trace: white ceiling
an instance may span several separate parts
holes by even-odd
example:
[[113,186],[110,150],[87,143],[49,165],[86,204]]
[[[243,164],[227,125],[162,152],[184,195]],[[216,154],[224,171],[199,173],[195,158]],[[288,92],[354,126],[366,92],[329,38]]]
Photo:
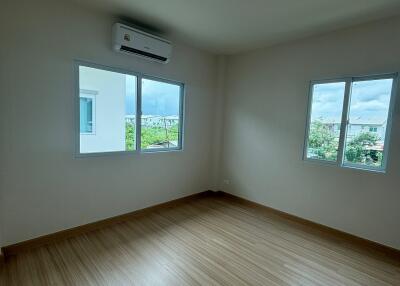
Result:
[[329,31],[394,15],[400,13],[400,0],[80,0],[79,2],[111,13],[121,17],[131,19],[135,22],[158,29],[163,33],[203,49],[219,54],[230,54],[258,48]]

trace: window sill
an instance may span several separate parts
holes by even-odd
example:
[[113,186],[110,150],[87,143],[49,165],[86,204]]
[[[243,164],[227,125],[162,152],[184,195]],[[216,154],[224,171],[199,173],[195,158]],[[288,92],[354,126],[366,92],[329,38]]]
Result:
[[355,164],[347,164],[349,163],[338,164],[337,162],[320,160],[316,159],[312,159],[306,158],[307,159],[303,159],[303,162],[311,163],[312,164],[328,166],[334,167],[342,169],[348,169],[365,172],[369,172],[379,174],[386,174],[386,169],[382,168],[377,168],[366,166],[362,166]]
[[167,149],[166,148],[162,149],[151,149],[143,150],[137,151],[139,150],[125,151],[118,151],[104,152],[82,153],[75,153],[74,157],[78,159],[81,158],[99,157],[118,156],[132,156],[144,154],[148,154],[167,153],[171,153],[182,152],[184,148],[171,148]]

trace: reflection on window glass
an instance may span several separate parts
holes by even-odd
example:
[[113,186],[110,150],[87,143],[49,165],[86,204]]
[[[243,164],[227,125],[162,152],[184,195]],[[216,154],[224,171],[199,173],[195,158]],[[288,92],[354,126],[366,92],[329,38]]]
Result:
[[80,99],[80,132],[82,133],[86,133],[88,134],[93,133],[93,102],[94,98],[84,97],[86,96],[81,96]]
[[136,77],[131,75],[83,66],[79,66],[79,87],[81,91],[80,100],[80,116],[79,120],[80,124],[80,153],[92,153],[111,152],[131,150],[135,150],[136,114]]
[[341,121],[346,82],[335,82],[333,83],[313,84],[310,122],[307,145],[307,158],[331,161],[336,161],[338,156],[338,151],[341,128]]
[[351,98],[349,112],[349,119],[347,129],[345,151],[345,163],[376,167],[382,166],[385,137],[389,110],[393,79],[382,79],[376,80],[357,81],[353,82],[352,87]]
[[181,147],[180,144],[180,107],[181,87],[178,85],[146,79],[142,79],[142,97],[141,101],[142,105],[141,128],[141,149],[177,149]]

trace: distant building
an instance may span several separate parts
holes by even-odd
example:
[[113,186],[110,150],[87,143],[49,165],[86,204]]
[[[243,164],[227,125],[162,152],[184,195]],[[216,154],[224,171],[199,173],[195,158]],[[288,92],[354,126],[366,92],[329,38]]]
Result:
[[[172,148],[178,147],[179,143],[175,140],[168,140],[168,134],[173,132],[170,128],[175,125],[179,124],[179,116],[169,116],[147,115],[141,115],[141,124],[142,128],[148,127],[152,128],[156,127],[163,128],[167,134],[166,135],[166,141],[158,142],[148,146],[147,148],[151,149]],[[126,115],[125,117],[126,123],[136,125],[136,115]]]
[[347,132],[347,137],[350,138],[354,137],[360,134],[361,133],[369,132],[374,133],[378,136],[379,140],[383,140],[385,138],[386,126],[386,120],[377,121],[375,120],[355,119],[357,120],[352,120],[349,125]]
[[[376,134],[381,142],[384,139],[386,130],[386,120],[374,119],[368,119],[359,118],[355,119],[352,119],[349,124],[347,131],[347,138],[349,139],[353,138],[362,133],[370,132]],[[341,123],[335,119],[325,119],[322,118],[314,120],[320,122],[327,126],[329,130],[335,134],[335,136],[339,137]]]
[[[142,115],[141,117],[142,125],[145,126],[162,126],[166,124],[169,126],[180,123],[179,122],[179,116],[169,116],[149,115]],[[125,116],[126,122],[135,124],[136,119],[136,115],[127,115]]]

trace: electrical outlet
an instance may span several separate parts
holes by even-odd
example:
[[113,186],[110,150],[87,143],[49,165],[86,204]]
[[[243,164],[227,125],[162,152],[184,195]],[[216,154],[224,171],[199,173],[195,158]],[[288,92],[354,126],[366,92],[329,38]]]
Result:
[[229,185],[230,184],[230,180],[226,179],[224,179],[223,182],[225,185]]

